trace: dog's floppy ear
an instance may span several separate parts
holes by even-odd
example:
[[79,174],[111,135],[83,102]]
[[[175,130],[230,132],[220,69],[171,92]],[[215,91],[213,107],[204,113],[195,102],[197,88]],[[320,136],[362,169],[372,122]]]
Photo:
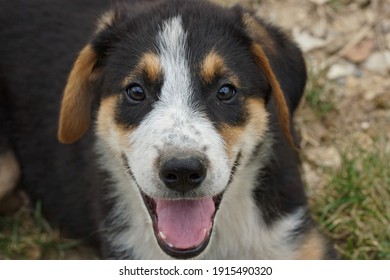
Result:
[[[256,63],[265,75],[271,87],[273,99],[274,99],[277,113],[282,130],[289,143],[294,147],[296,147],[291,131],[291,123],[290,114],[294,109],[303,91],[306,77],[304,63],[300,61],[286,61],[292,59],[290,58],[281,57],[283,53],[289,53],[290,50],[281,50],[277,43],[265,26],[265,24],[261,22],[252,15],[244,12],[242,17],[247,33],[252,40],[251,51],[255,59]],[[301,84],[297,76],[302,73],[291,73],[297,63],[303,63],[303,87],[300,89],[301,85],[297,85],[297,94],[288,92],[289,94],[285,94],[280,83],[285,82],[285,85],[290,82],[291,77],[283,77],[283,79],[288,79],[288,82],[280,80],[281,73],[288,73],[294,77],[291,79],[296,79],[292,83],[297,84]],[[290,54],[299,57],[301,57],[294,52],[300,51],[292,47]],[[295,91],[295,86],[288,86],[289,91]],[[289,44],[288,39],[287,38],[283,38],[285,45]],[[289,105],[286,99],[288,95],[290,95]],[[290,67],[291,64],[293,68],[289,69],[285,69],[282,67]],[[273,65],[279,65],[277,69],[273,69]],[[282,38],[281,34],[278,35]],[[292,99],[298,99],[296,101]],[[275,32],[279,31],[273,30]],[[280,74],[278,78],[278,73]]]
[[93,97],[91,82],[93,75],[93,69],[97,59],[97,56],[91,45],[87,44],[81,51],[71,71],[65,88],[61,106],[58,136],[59,141],[65,144],[70,144],[80,139],[89,127],[91,115],[91,109]]
[[271,65],[268,59],[260,45],[256,43],[253,43],[252,48],[252,52],[255,57],[256,61],[258,65],[262,70],[270,84],[273,96],[275,103],[278,116],[283,132],[287,139],[290,144],[295,148],[295,143],[293,139],[290,127],[290,116],[289,111],[286,100],[277,78],[275,74],[272,69]]
[[98,21],[97,27],[92,41],[82,49],[77,58],[69,75],[62,100],[58,133],[58,138],[61,143],[68,144],[74,143],[82,137],[90,126],[92,105],[94,99],[96,94],[93,90],[93,83],[97,81],[100,72],[104,65],[104,61],[114,46],[121,38],[121,36],[124,32],[120,24],[127,15],[125,7],[126,3],[119,2],[113,5],[113,9],[108,11],[102,15]]

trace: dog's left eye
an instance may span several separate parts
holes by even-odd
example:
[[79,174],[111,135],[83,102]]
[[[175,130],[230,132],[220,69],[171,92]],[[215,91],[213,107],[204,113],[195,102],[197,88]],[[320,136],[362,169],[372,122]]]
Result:
[[217,96],[219,100],[223,101],[227,101],[231,100],[234,97],[236,93],[236,89],[231,85],[223,85],[218,91]]
[[146,95],[144,89],[139,85],[137,84],[133,84],[129,86],[125,91],[127,99],[130,103],[139,103],[143,101],[146,97]]

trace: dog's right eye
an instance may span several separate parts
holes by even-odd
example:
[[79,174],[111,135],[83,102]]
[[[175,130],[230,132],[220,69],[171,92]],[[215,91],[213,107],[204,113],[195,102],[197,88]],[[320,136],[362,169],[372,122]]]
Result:
[[227,102],[228,101],[232,99],[236,94],[236,89],[231,85],[224,85],[218,90],[217,97],[219,100]]
[[125,90],[125,94],[128,101],[132,104],[137,104],[143,101],[146,97],[146,95],[144,89],[138,84],[132,84]]

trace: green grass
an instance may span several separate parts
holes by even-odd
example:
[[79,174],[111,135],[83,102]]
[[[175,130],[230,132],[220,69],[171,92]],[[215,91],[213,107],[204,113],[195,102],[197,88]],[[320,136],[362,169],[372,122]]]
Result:
[[327,71],[323,71],[318,73],[309,72],[308,83],[306,88],[304,102],[310,106],[320,119],[328,113],[335,110],[335,106],[330,97],[335,95],[331,88],[329,88],[329,84],[326,80],[325,76]]
[[384,144],[379,140],[374,149],[367,151],[355,147],[343,155],[343,164],[340,170],[332,174],[332,178],[327,185],[326,189],[320,197],[314,198],[313,205],[314,213],[322,228],[336,242],[336,248],[344,259],[390,259],[390,171],[389,167],[390,159],[390,153],[384,151]]
[[81,259],[85,258],[89,259],[94,258],[93,253],[89,250],[82,247],[78,241],[68,239],[61,237],[58,231],[52,229],[42,216],[39,204],[32,213],[26,208],[22,208],[12,215],[8,216],[0,216],[0,259]]

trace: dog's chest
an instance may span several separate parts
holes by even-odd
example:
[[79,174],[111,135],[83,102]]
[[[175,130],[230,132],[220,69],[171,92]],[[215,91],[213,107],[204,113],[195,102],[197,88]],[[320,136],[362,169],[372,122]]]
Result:
[[206,251],[204,257],[209,259],[294,259],[294,245],[288,242],[288,236],[300,222],[302,214],[301,210],[282,218],[270,226],[265,223],[262,217],[261,211],[252,194],[256,179],[255,173],[250,167],[237,173],[235,178],[225,195],[223,203],[216,217],[215,232],[208,251]]

